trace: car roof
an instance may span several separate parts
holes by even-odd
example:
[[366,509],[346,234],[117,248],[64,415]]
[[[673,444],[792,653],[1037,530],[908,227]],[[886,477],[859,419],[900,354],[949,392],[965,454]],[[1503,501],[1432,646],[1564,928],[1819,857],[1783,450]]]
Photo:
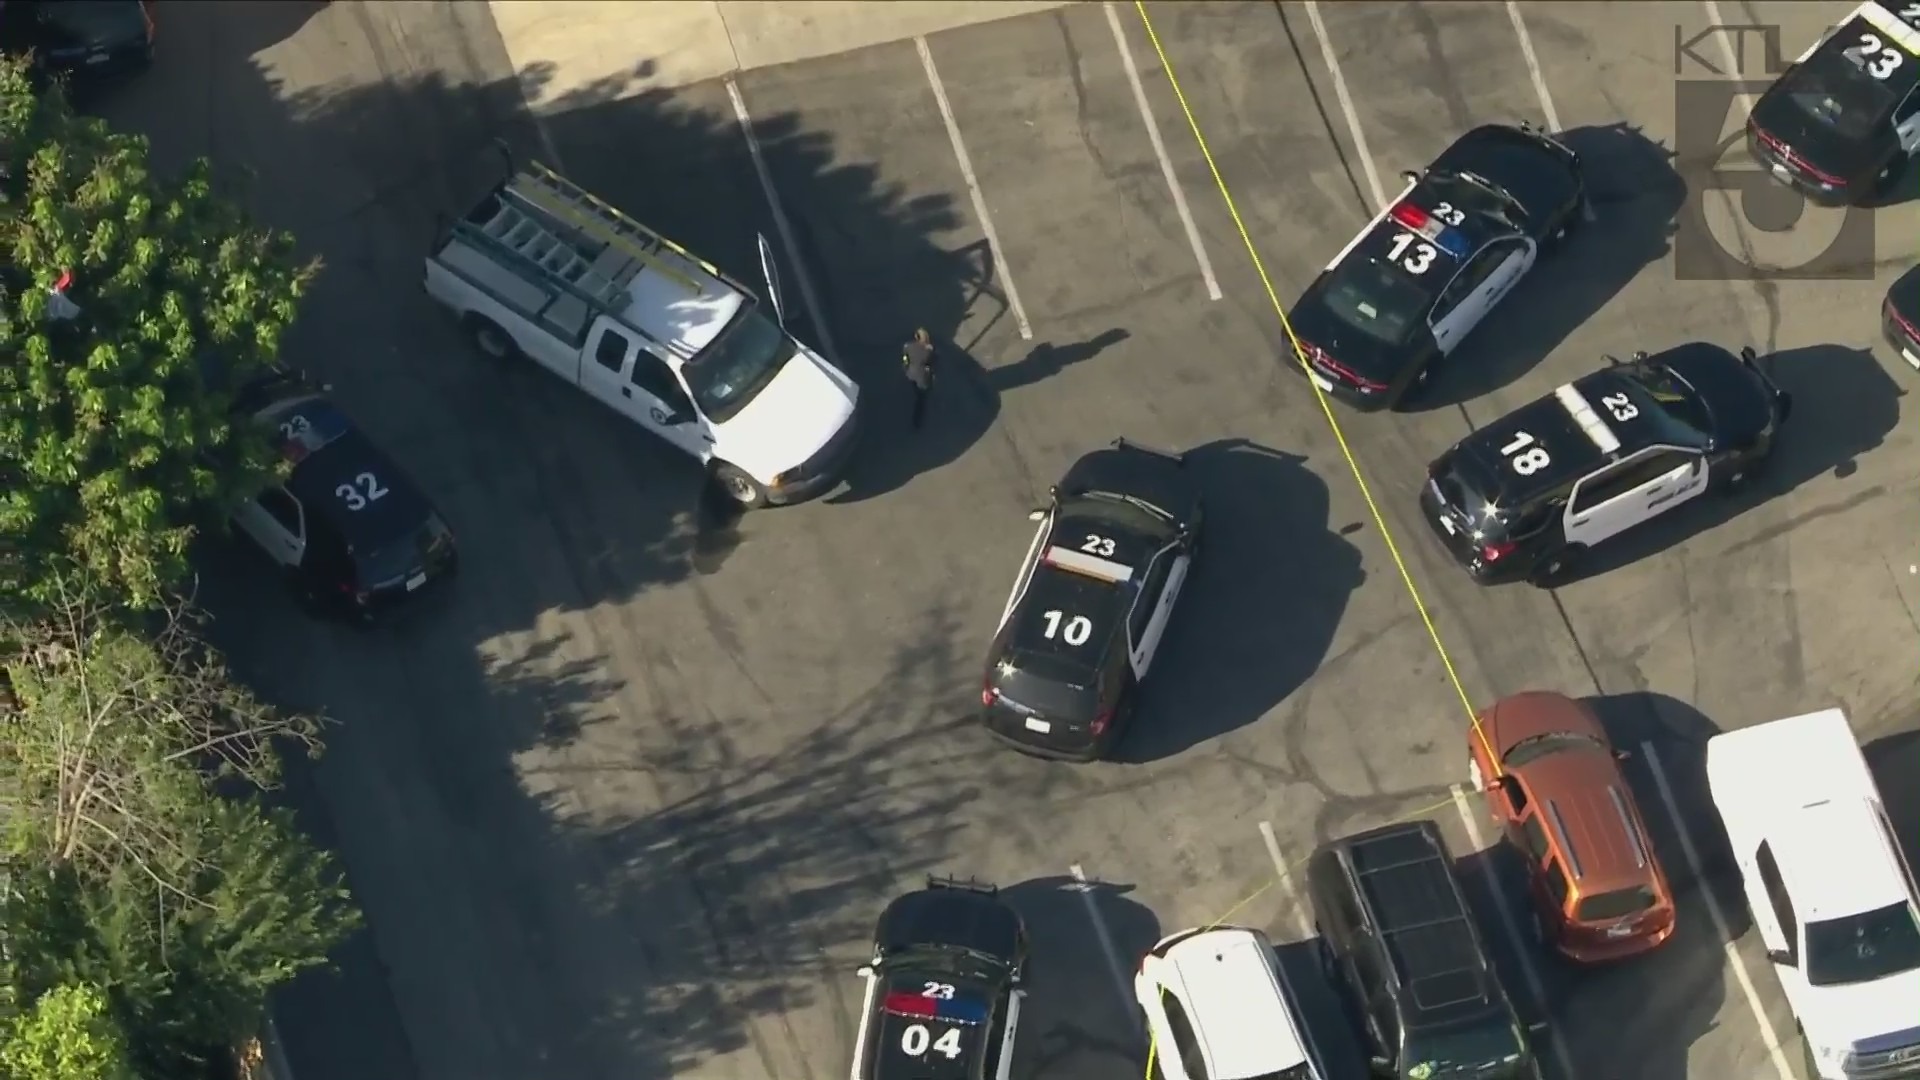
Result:
[[1230,1078],[1263,1075],[1294,1067],[1306,1060],[1298,1024],[1289,1007],[1274,966],[1272,943],[1256,932],[1238,926],[1207,930],[1180,941],[1165,952],[1169,980],[1177,982],[1176,995],[1184,1004],[1209,1065],[1210,1075]]
[[[1432,216],[1431,211],[1440,200],[1431,197],[1424,199],[1433,206],[1422,206],[1421,188],[1417,184],[1365,233],[1331,272],[1327,282],[1329,287],[1359,264],[1371,263],[1418,291],[1430,306],[1450,281],[1458,269],[1481,245],[1481,241],[1461,228],[1449,226]],[[1433,265],[1421,273],[1414,273],[1393,258],[1398,237],[1409,232],[1435,250]],[[1402,259],[1407,258],[1407,249],[1399,253]]]
[[1185,471],[1183,456],[1164,452],[1120,439],[1111,446],[1085,454],[1072,465],[1057,487],[1056,496],[1061,502],[1063,513],[1072,505],[1085,501],[1078,497],[1094,491],[1131,496],[1160,509],[1184,525],[1198,507],[1198,488]]
[[1423,1026],[1452,1023],[1481,1015],[1492,1000],[1486,957],[1483,953],[1471,917],[1455,886],[1449,856],[1434,824],[1425,820],[1373,830],[1351,837],[1342,845],[1362,896],[1373,916],[1374,926],[1402,990],[1402,1008],[1410,1025]]
[[[1146,562],[1138,567],[1078,550],[1065,544],[1050,543],[1045,549],[1011,617],[1013,626],[1006,645],[1015,666],[1041,677],[1069,681],[1092,677],[1103,665],[1120,624],[1127,616]],[[1084,617],[1090,625],[1084,640],[1068,633],[1070,623]],[[1118,555],[1122,537],[1114,536]],[[1079,535],[1068,534],[1073,541],[1083,541]]]
[[[327,399],[313,395],[264,410],[260,416],[273,425],[277,450],[293,465],[285,486],[310,515],[317,515],[334,528],[357,551],[401,538],[424,525],[434,513],[431,504],[406,475]],[[381,494],[356,511],[337,492],[343,485],[367,492],[369,476]],[[286,425],[296,417],[307,422],[304,427],[293,431]]]
[[[997,990],[982,982],[931,969],[903,967],[883,972],[875,1006],[879,1021],[874,1043],[874,1080],[977,1080],[984,1075],[989,1041],[987,1037]],[[957,1032],[958,1053],[950,1057],[936,1045],[944,1038],[956,1038],[948,1032]],[[952,987],[952,997],[927,996],[930,982]],[[907,1033],[916,1026],[927,1032],[924,1044]],[[920,1054],[908,1054],[909,1046],[920,1045]]]
[[1858,799],[1828,799],[1803,809],[1791,819],[1791,827],[1772,829],[1766,834],[1800,920],[1804,923],[1849,916],[1910,900],[1905,879],[1871,803]]

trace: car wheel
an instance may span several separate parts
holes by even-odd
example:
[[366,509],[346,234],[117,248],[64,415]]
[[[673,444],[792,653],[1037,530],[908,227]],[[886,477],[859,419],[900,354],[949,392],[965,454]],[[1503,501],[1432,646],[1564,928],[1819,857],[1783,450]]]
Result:
[[1529,577],[1537,587],[1552,588],[1569,581],[1577,571],[1577,567],[1586,550],[1583,545],[1573,544],[1562,548],[1544,557],[1536,566]]
[[753,477],[730,463],[716,460],[713,464],[711,478],[718,490],[734,504],[744,510],[760,509],[768,503],[767,492]]
[[491,320],[478,316],[469,316],[466,322],[469,335],[476,349],[484,356],[493,360],[507,360],[517,355],[518,349],[511,335]]

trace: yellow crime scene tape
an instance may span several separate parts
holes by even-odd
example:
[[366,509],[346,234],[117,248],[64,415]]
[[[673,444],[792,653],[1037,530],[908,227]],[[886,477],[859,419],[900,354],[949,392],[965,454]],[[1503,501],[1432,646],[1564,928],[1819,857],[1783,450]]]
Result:
[[[1418,613],[1474,733],[1498,777],[1502,767],[1480,725],[1478,715],[1394,539],[1346,437],[1327,394],[1309,379],[1313,391],[1385,546]],[[1217,165],[1170,60],[1149,18],[1144,0],[1135,0],[1136,10],[1185,119],[1290,344],[1297,362],[1311,372],[1309,363],[1228,186]],[[1208,930],[1226,924],[1233,916],[1264,893],[1278,880],[1276,875],[1205,926]],[[1450,799],[1410,812],[1398,820],[1417,820],[1449,805]],[[1148,1080],[1154,1076],[1157,1044],[1149,1024],[1149,1052],[1145,1071]]]

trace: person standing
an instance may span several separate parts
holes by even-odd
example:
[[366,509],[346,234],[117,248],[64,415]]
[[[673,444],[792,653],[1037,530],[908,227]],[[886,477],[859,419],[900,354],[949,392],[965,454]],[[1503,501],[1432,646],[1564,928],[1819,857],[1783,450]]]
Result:
[[927,405],[927,401],[934,378],[935,350],[928,331],[922,328],[916,330],[903,347],[903,364],[906,377],[913,389],[913,401],[911,415],[911,425],[916,431],[923,426]]

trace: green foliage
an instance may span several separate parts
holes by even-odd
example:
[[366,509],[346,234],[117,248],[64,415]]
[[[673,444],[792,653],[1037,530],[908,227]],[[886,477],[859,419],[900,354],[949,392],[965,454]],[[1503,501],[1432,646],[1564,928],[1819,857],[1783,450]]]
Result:
[[[75,115],[59,93],[34,96],[17,61],[0,64],[0,154],[8,171],[0,185],[0,366],[0,595],[43,600],[49,559],[75,557],[137,607],[152,607],[183,577],[192,524],[249,498],[276,468],[264,440],[236,436],[229,410],[231,389],[272,362],[314,267],[296,262],[288,236],[254,227],[238,204],[216,191],[204,160],[174,179],[152,173],[145,139]],[[73,277],[64,295],[81,309],[77,318],[50,318],[50,289],[68,271]]]
[[57,987],[38,998],[30,1010],[14,1018],[0,1040],[0,1076],[7,1080],[132,1080],[133,1076],[121,1031],[109,1013],[106,996],[91,986],[70,984]]

